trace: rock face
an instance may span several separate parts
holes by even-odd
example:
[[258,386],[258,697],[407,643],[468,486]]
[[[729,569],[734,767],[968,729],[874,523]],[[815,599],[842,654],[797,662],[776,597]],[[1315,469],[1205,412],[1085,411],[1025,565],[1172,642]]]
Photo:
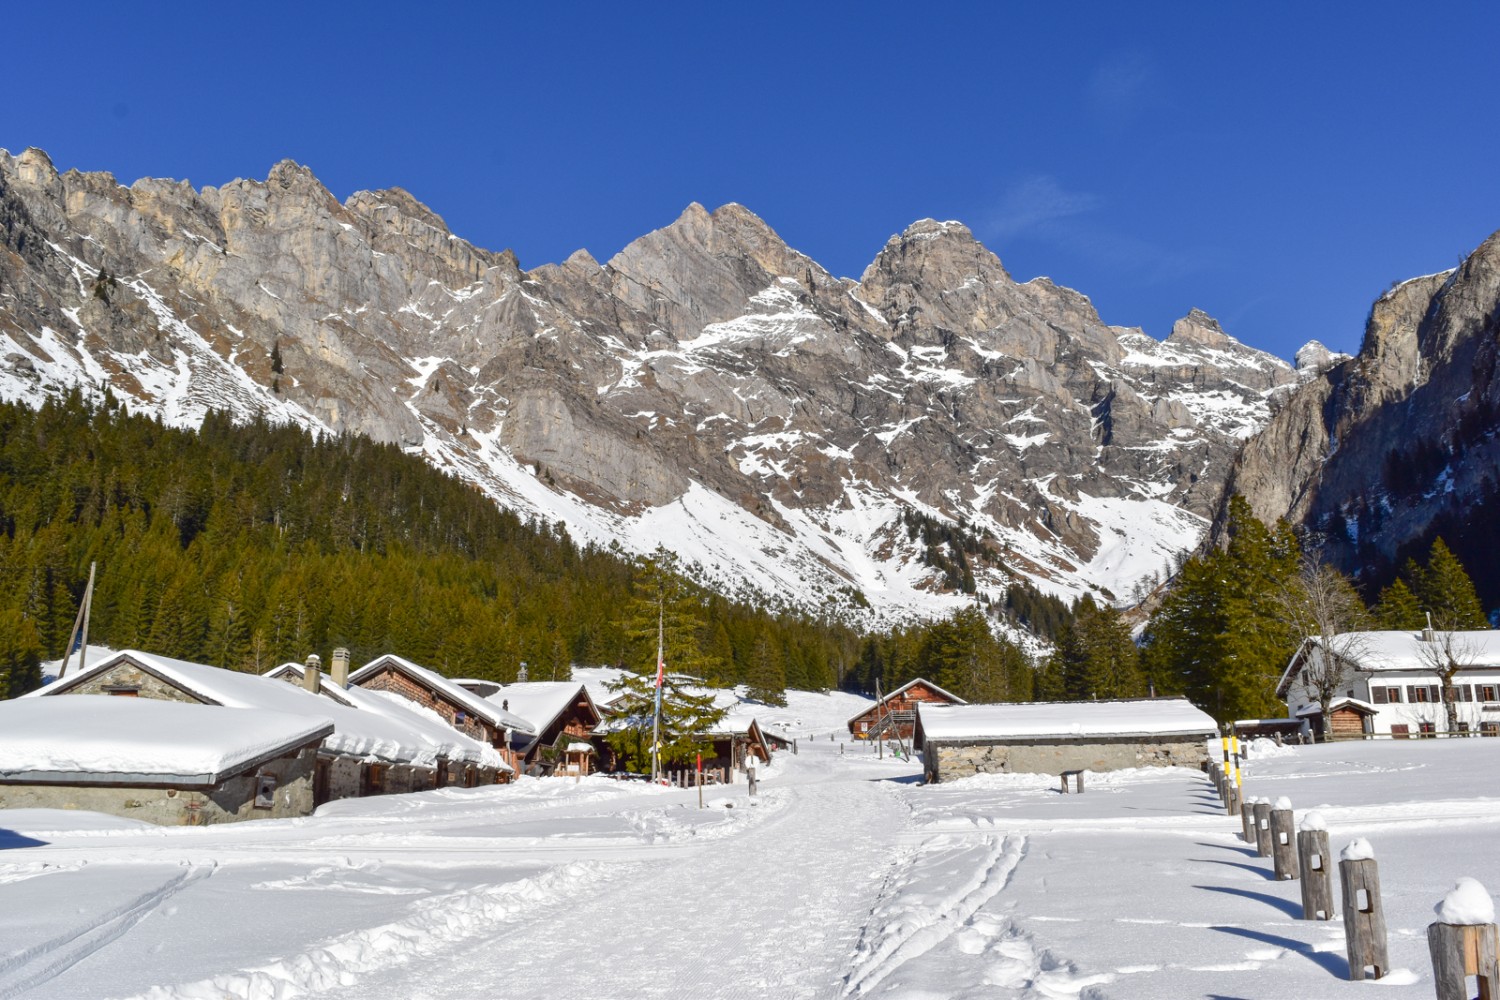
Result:
[[499,502],[567,524],[576,537],[642,552],[663,541],[726,586],[748,585],[806,606],[863,597],[885,610],[920,613],[951,606],[952,564],[970,572],[977,590],[995,594],[1018,575],[1047,580],[1064,592],[1126,592],[1201,537],[1235,450],[1270,417],[1270,404],[1298,381],[1289,364],[1235,342],[1208,315],[1192,310],[1165,341],[1103,323],[1086,297],[1042,278],[1018,283],[962,224],[921,220],[887,242],[858,281],[834,277],[738,204],[709,211],[697,205],[601,265],[582,250],[561,263],[523,271],[512,254],[473,247],[403,189],[356,193],[341,204],[306,168],[284,161],[263,182],[239,180],[216,189],[148,178],[125,188],[107,174],[58,173],[43,152],[0,155],[0,396],[36,401],[72,387],[100,388],[174,423],[195,425],[209,408],[397,442],[489,491]]
[[1485,539],[1497,498],[1496,470],[1500,465],[1500,235],[1485,240],[1458,268],[1397,284],[1373,304],[1360,353],[1316,375],[1290,397],[1234,464],[1225,495],[1242,492],[1262,519],[1285,517],[1324,538],[1330,555],[1343,569],[1369,574],[1377,584],[1412,552],[1425,549],[1434,534],[1444,534],[1493,599],[1499,581]]

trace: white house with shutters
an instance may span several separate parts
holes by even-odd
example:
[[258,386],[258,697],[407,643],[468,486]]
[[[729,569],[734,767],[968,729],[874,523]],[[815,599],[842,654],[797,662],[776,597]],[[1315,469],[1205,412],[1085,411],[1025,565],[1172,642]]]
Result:
[[[1450,654],[1460,667],[1452,679],[1460,732],[1500,737],[1500,631],[1375,631],[1342,634],[1330,644],[1345,665],[1344,677],[1330,706],[1334,736],[1387,735],[1399,738],[1441,734],[1449,729],[1438,665]],[[1320,637],[1308,637],[1298,649],[1278,683],[1277,694],[1288,706],[1290,717],[1304,719],[1312,732],[1322,732],[1321,707],[1305,679],[1318,675],[1327,654]]]

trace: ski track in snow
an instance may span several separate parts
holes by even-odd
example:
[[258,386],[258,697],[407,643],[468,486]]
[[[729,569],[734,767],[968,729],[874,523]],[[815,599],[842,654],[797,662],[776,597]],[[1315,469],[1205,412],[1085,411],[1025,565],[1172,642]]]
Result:
[[0,1000],[20,997],[62,974],[75,965],[123,937],[167,900],[187,887],[212,875],[216,868],[209,866],[183,866],[187,869],[153,889],[109,910],[78,928],[0,959]]

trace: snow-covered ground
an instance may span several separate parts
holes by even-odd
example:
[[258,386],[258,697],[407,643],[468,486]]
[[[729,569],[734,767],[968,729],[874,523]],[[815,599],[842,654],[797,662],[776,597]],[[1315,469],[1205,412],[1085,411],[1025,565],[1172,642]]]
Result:
[[309,819],[165,830],[87,813],[0,811],[0,997],[123,997],[552,998],[970,998],[1344,997],[1375,989],[1389,998],[1433,995],[1424,934],[1435,906],[1462,875],[1500,889],[1500,801],[1494,781],[1500,740],[1405,741],[1299,748],[1249,761],[1245,790],[1322,812],[1336,850],[1358,835],[1369,839],[1379,862],[1394,974],[1374,985],[1347,982],[1341,922],[1301,922],[1297,882],[1275,882],[1197,772],[1158,769],[1088,776],[1085,795],[1060,795],[1051,776],[982,776],[937,786],[917,785],[917,765],[824,735],[776,758],[753,801],[743,784],[694,793],[606,779],[525,779],[513,785],[336,802]]

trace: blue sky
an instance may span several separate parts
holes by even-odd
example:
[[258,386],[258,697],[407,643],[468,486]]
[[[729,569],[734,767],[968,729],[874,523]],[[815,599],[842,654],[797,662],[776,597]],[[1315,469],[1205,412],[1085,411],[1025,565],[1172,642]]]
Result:
[[282,157],[308,164],[340,199],[358,189],[403,186],[446,218],[453,231],[488,248],[513,247],[526,267],[561,259],[580,246],[605,260],[631,239],[668,223],[689,203],[741,202],[833,272],[857,277],[890,235],[923,216],[965,221],[1020,280],[1043,274],[1090,295],[1106,321],[1165,336],[1174,318],[1200,306],[1245,342],[1288,356],[1309,338],[1354,351],[1370,301],[1393,281],[1450,267],[1500,225],[1499,33],[1497,6],[1379,4],[733,4],[226,5],[69,6],[67,15],[37,3],[6,12],[8,98],[0,108],[0,147],[42,146],[61,168],[109,170],[126,182],[145,175],[187,178],[198,186],[264,175]]

